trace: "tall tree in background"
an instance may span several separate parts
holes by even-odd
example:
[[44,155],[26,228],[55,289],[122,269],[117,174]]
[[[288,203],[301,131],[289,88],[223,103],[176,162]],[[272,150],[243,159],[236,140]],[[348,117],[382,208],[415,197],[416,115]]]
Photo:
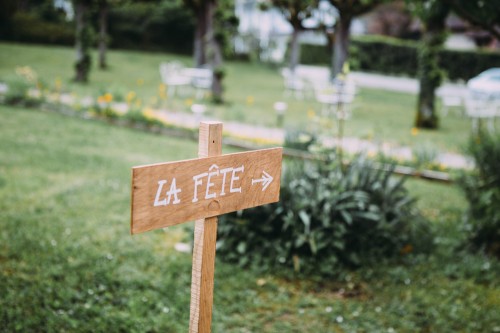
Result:
[[98,61],[100,69],[107,69],[107,64],[106,57],[109,38],[108,35],[108,22],[109,4],[108,0],[99,0],[97,6],[98,4],[98,23],[99,27],[98,42],[98,49],[99,53]]
[[233,31],[237,27],[238,21],[234,14],[234,8],[231,0],[183,0],[185,6],[191,9],[195,17],[196,23],[194,42],[194,61],[196,67],[208,66],[213,69],[212,92],[212,97],[215,102],[223,102],[223,90],[222,81],[225,74],[222,66],[224,50],[229,42],[227,34]]
[[423,34],[420,46],[418,52],[418,68],[419,90],[416,115],[414,123],[414,127],[421,128],[435,129],[439,127],[439,121],[436,110],[435,101],[435,92],[442,82],[444,77],[444,72],[439,66],[439,52],[443,47],[446,37],[445,24],[446,18],[450,12],[450,8],[447,4],[440,0],[427,0],[411,1],[407,0],[412,10],[419,18],[423,26]]
[[348,58],[349,52],[350,29],[352,21],[355,17],[362,15],[373,9],[378,5],[384,1],[382,0],[329,0],[332,5],[338,10],[339,16],[338,20],[335,26],[332,62],[331,73],[331,77],[334,78],[341,72],[344,65]]
[[500,0],[444,0],[442,1],[449,5],[456,14],[470,23],[491,33],[496,38],[500,41]]
[[442,82],[445,73],[438,66],[438,55],[443,46],[446,37],[445,24],[446,17],[452,11],[470,23],[489,31],[495,38],[500,39],[500,0],[491,0],[487,1],[477,0],[427,0],[411,1],[407,0],[408,5],[412,10],[420,19],[423,24],[424,31],[418,59],[420,88],[417,105],[417,112],[415,120],[415,126],[421,128],[427,128],[434,129],[439,127],[439,121],[435,108],[435,92]]
[[300,54],[299,35],[304,29],[303,22],[306,18],[310,17],[313,9],[317,7],[318,3],[318,0],[271,0],[273,6],[277,7],[282,13],[286,20],[291,24],[293,29],[290,46],[291,46],[289,65],[291,71],[293,72],[300,61]]
[[205,48],[206,42],[205,37],[207,34],[207,15],[209,14],[208,5],[211,1],[201,0],[183,0],[185,6],[192,10],[195,20],[195,29],[193,53],[194,63],[196,67],[200,67],[206,64],[206,55]]
[[90,22],[90,11],[92,3],[92,0],[73,0],[73,6],[75,14],[75,49],[76,53],[75,72],[75,76],[74,80],[77,82],[87,82],[91,64],[90,50],[92,43],[92,30]]

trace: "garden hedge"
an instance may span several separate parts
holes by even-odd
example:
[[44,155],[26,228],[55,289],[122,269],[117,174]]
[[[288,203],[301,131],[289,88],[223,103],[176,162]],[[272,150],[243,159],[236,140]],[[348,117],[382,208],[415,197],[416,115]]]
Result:
[[[350,63],[352,69],[356,70],[414,77],[417,75],[417,50],[419,46],[418,42],[402,40],[380,36],[358,36],[351,39],[350,52],[351,56]],[[447,78],[454,81],[459,80],[467,80],[475,76],[479,73],[491,67],[498,67],[500,63],[500,52],[481,50],[470,51],[466,50],[441,50],[440,55],[440,64],[447,73]],[[326,46],[302,44],[301,60],[302,64],[330,65],[330,53]]]

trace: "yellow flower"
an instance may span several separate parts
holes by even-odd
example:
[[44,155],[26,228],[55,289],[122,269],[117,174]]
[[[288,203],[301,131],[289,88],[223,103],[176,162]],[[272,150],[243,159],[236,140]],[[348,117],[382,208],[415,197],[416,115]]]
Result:
[[106,102],[104,96],[99,96],[97,100],[99,104],[100,103],[105,103]]
[[148,107],[147,107],[142,110],[143,115],[148,119],[153,119],[155,118],[154,111],[152,108]]
[[138,79],[137,82],[136,82],[138,86],[142,86],[144,83],[144,79]]
[[129,91],[126,96],[126,102],[127,104],[131,104],[131,103],[134,99],[136,97],[136,93],[133,91]]
[[184,103],[185,105],[189,107],[193,104],[193,100],[191,99],[186,99]]
[[414,136],[418,135],[419,131],[418,128],[414,127],[411,129],[411,135]]
[[109,103],[112,102],[113,98],[112,94],[111,93],[107,93],[102,96],[105,102]]
[[55,83],[55,89],[56,91],[60,91],[60,90],[62,86],[62,82],[61,78],[57,77],[59,78],[56,78]]
[[166,85],[162,83],[162,84],[159,85],[158,89],[158,93],[159,97],[163,100],[166,100],[167,98],[167,89]]
[[314,110],[310,108],[307,111],[307,115],[309,119],[311,119],[315,117],[316,115]]
[[252,96],[247,96],[246,101],[247,105],[251,105],[250,106],[254,104],[254,97]]

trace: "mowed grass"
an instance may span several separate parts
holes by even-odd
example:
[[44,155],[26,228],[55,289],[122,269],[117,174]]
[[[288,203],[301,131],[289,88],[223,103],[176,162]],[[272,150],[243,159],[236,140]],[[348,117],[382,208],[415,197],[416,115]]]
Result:
[[[71,81],[74,75],[74,52],[71,48],[50,46],[40,46],[0,43],[0,81],[8,81],[16,78],[15,70],[16,66],[29,66],[35,70],[48,87],[54,87],[57,80],[61,80],[63,90],[83,96],[90,95],[96,97],[109,91],[117,98],[124,98],[128,92],[134,91],[141,100],[141,106],[158,104],[158,91],[161,81],[158,67],[161,62],[175,60],[182,62],[186,66],[192,66],[192,57],[169,54],[111,50],[108,54],[110,69],[102,71],[93,66],[90,75],[90,83],[86,85],[76,84]],[[460,152],[469,135],[471,122],[455,113],[441,119],[441,127],[438,131],[422,130],[416,136],[412,130],[416,104],[416,95],[371,89],[360,89],[353,106],[353,117],[345,124],[345,135],[370,140],[381,145],[386,142],[396,145],[406,145],[419,148],[426,147],[431,150]],[[231,61],[225,61],[226,75],[224,80],[226,104],[222,105],[208,105],[208,115],[224,121],[239,121],[258,125],[273,126],[277,125],[277,117],[273,106],[276,101],[284,101],[288,103],[284,127],[318,132],[311,120],[311,114],[321,114],[321,106],[312,98],[299,99],[283,96],[283,81],[278,68],[263,64]],[[168,100],[163,106],[174,111],[189,112],[189,105],[195,101],[193,93],[186,92]],[[337,135],[333,128],[325,130],[332,135]],[[93,53],[94,63],[98,57]]]
[[[70,118],[57,114],[0,106],[0,332],[187,332],[189,317],[191,255],[174,251],[174,244],[180,241],[189,242],[192,237],[191,223],[133,236],[129,235],[130,189],[130,166],[196,157],[197,143],[110,126],[104,123]],[[408,184],[411,191],[423,199],[420,203],[425,213],[433,219],[439,236],[437,253],[429,257],[415,257],[405,263],[385,263],[327,280],[316,277],[303,278],[288,271],[270,273],[247,270],[217,261],[212,332],[494,332],[499,330],[500,285],[500,266],[498,262],[484,257],[453,251],[461,231],[459,221],[464,205],[463,199],[454,187],[417,181]]]

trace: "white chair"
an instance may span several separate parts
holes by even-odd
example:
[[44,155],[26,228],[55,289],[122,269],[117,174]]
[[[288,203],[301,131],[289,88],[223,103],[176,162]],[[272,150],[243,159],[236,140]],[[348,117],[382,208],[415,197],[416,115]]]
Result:
[[479,129],[479,124],[482,119],[486,120],[488,124],[488,130],[493,133],[494,129],[494,119],[497,114],[497,105],[493,101],[482,99],[475,98],[471,96],[467,96],[465,100],[465,107],[466,115],[471,118],[472,122],[472,132],[477,133]]
[[293,94],[296,98],[300,99],[304,99],[304,94],[305,84],[304,80],[295,73],[294,73],[288,68],[283,68],[281,71],[281,75],[283,76],[284,82],[284,96],[287,97]]
[[314,86],[315,98],[322,106],[322,116],[332,116],[338,119],[346,120],[351,117],[351,106],[354,100],[353,89],[343,89],[346,88],[338,85],[316,83]]
[[464,102],[463,97],[466,93],[465,88],[459,87],[461,88],[449,89],[445,87],[438,89],[437,94],[441,102],[442,112],[443,116],[447,116],[450,111],[459,111],[462,116],[464,113]]
[[202,99],[205,93],[211,91],[213,79],[213,71],[208,68],[186,68],[182,71],[184,75],[190,78],[190,83],[192,87],[196,90],[196,99]]
[[171,62],[167,63],[160,63],[160,74],[162,81],[167,87],[168,97],[174,97],[176,93],[178,87],[181,88],[189,85],[191,81],[191,78],[183,74],[183,67],[180,63],[176,62]]

